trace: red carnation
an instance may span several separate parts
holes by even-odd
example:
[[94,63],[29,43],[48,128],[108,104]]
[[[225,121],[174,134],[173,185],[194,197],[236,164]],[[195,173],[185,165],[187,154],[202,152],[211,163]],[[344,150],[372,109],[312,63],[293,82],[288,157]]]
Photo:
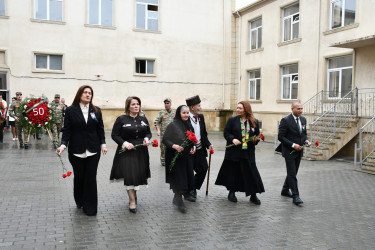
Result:
[[65,174],[63,174],[62,177],[65,178],[68,176]]
[[159,143],[158,145],[158,140],[156,139],[154,139],[151,143],[153,147],[158,147]]
[[317,148],[319,145],[319,141],[316,141],[315,144]]
[[265,139],[264,135],[262,133],[259,135],[262,141],[266,140]]
[[73,173],[69,171],[68,171],[66,175],[69,176]]
[[214,154],[214,151],[212,147],[209,151],[210,154]]

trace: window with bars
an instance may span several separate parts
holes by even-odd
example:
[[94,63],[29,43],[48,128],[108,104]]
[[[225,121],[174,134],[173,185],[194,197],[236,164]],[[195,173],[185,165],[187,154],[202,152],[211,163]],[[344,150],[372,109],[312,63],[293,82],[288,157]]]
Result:
[[88,0],[88,23],[92,25],[109,26],[113,26],[113,0]]
[[284,100],[292,100],[297,99],[298,95],[298,64],[293,64],[289,65],[281,66],[281,78],[282,88],[281,99]]
[[159,11],[158,0],[136,0],[136,28],[139,29],[147,30],[158,31],[158,25]]
[[37,19],[43,20],[58,21],[62,21],[63,19],[63,0],[34,0],[34,18]]
[[299,8],[299,3],[296,3],[283,9],[283,22],[282,26],[283,28],[282,37],[282,41],[287,41],[295,39],[299,37],[299,23],[300,19]]
[[250,22],[250,32],[249,30],[250,38],[250,50],[254,50],[262,47],[262,18],[260,18]]

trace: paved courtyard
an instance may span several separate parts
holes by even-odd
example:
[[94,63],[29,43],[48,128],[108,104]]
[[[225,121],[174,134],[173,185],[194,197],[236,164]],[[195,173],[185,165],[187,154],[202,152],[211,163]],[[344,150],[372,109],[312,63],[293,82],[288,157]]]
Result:
[[[16,142],[11,141],[9,131],[5,133],[4,144],[0,144],[0,186],[1,193],[0,216],[0,249],[375,249],[375,176],[354,171],[352,163],[334,160],[321,162],[303,161],[298,175],[301,197],[305,203],[303,207],[293,205],[291,199],[279,196],[286,172],[284,161],[280,155],[273,153],[273,143],[260,143],[256,151],[257,164],[265,186],[266,192],[260,195],[261,206],[252,205],[242,192],[237,194],[239,202],[235,204],[227,201],[227,192],[224,187],[214,185],[224,154],[224,140],[221,133],[212,133],[208,136],[216,147],[212,160],[209,193],[205,196],[205,189],[198,192],[198,198],[196,203],[185,202],[189,211],[184,215],[172,206],[172,194],[164,180],[164,168],[159,165],[159,148],[150,148],[152,176],[147,189],[143,189],[138,192],[138,214],[131,214],[128,209],[128,199],[122,183],[109,183],[109,176],[115,149],[115,145],[107,131],[106,135],[109,154],[101,158],[98,171],[98,182],[99,204],[97,217],[87,217],[81,210],[76,208],[72,193],[72,176],[65,179],[61,178],[62,171],[59,159],[55,154],[48,136],[43,135],[41,141],[31,139],[30,150],[20,150]],[[66,166],[71,170],[66,151],[62,158]]]

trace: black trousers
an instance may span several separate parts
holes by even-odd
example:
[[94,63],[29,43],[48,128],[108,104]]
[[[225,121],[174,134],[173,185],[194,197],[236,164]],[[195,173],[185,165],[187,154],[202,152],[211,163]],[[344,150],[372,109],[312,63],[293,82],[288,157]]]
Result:
[[3,135],[4,131],[5,121],[1,124],[0,125],[0,141],[3,142]]
[[100,157],[100,151],[98,153],[92,156],[85,158],[80,158],[70,153],[69,156],[69,160],[73,168],[74,176],[74,198],[77,206],[82,206],[84,212],[88,215],[95,215],[97,212],[98,199],[97,190],[97,184],[96,179],[98,164]]
[[208,168],[207,160],[206,159],[204,150],[207,150],[204,148],[200,148],[202,149],[197,150],[195,154],[194,155],[194,169],[195,173],[194,180],[194,185],[195,189],[200,189],[204,181]]
[[297,179],[297,175],[299,167],[301,161],[301,157],[296,157],[298,158],[285,158],[287,172],[287,176],[284,183],[283,188],[283,189],[287,190],[290,189],[291,191],[293,196],[298,195],[299,195]]

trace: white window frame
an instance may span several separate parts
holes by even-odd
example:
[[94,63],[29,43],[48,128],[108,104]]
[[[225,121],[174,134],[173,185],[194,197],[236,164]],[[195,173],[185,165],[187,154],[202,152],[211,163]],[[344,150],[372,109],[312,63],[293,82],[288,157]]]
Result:
[[87,5],[88,7],[87,12],[87,16],[88,18],[87,23],[90,25],[95,25],[109,27],[113,27],[114,25],[114,14],[113,7],[114,3],[112,1],[112,14],[111,19],[112,17],[111,25],[106,25],[102,24],[101,7],[102,9],[102,0],[99,0],[98,13],[98,23],[94,24],[90,23],[90,0],[87,0]]
[[[300,32],[298,32],[298,37],[294,38],[293,37],[293,24],[298,23],[298,27],[299,26],[300,18],[300,11],[297,12],[293,14],[288,16],[284,16],[284,13],[285,9],[297,4],[299,4],[299,2],[292,4],[283,8],[282,11],[283,16],[282,23],[282,41],[284,42],[293,40],[298,38],[300,34]],[[291,19],[290,26],[290,35],[291,39],[289,40],[285,40],[285,20],[287,19]],[[293,21],[294,18],[293,17],[295,16],[298,15],[298,19],[297,21]],[[300,9],[299,6],[298,8]]]
[[[260,89],[258,91],[257,86],[257,80],[259,80],[261,86],[261,70],[259,69],[255,69],[253,70],[248,71],[248,89],[249,87],[248,95],[248,99],[251,100],[260,100],[260,92],[259,95],[259,99],[257,99],[257,94]],[[250,78],[250,75],[253,71],[255,74],[255,71],[259,71],[259,73],[260,77],[258,77]],[[255,94],[255,98],[251,98],[251,84],[254,84]]]
[[[345,17],[346,1],[348,0],[330,0],[330,30],[340,28],[346,26],[345,23]],[[334,12],[333,5],[335,3],[340,1],[342,1],[342,6],[341,10],[343,14],[342,13],[341,22],[341,26],[339,27],[332,27],[333,25],[333,10]]]
[[[157,4],[151,4],[147,3],[139,2],[136,0],[136,6],[139,5],[144,5],[145,7],[145,27],[144,29],[136,27],[136,29],[142,30],[153,31],[159,31],[159,0]],[[148,5],[156,6],[158,7],[158,11],[149,11],[152,12],[156,12],[158,14],[158,18],[157,19],[153,18],[149,18],[149,14]],[[152,30],[148,28],[148,20],[151,19],[157,20],[158,24],[158,26],[157,30]],[[136,24],[137,22],[137,15],[135,15],[136,19]]]
[[[249,28],[250,32],[249,37],[250,37],[250,41],[249,45],[250,44],[249,48],[250,50],[254,50],[261,48],[262,44],[258,45],[259,37],[259,30],[263,29],[262,28],[263,23],[259,26],[255,28],[252,29],[251,26],[252,23],[256,21],[261,20],[262,23],[262,17],[255,19],[251,21],[250,20]],[[254,49],[252,47],[252,35],[253,31],[256,31],[256,40],[255,38],[256,44]],[[262,43],[262,39],[261,42]]]
[[[64,58],[63,54],[53,54],[41,53],[35,52],[34,55],[34,72],[63,72],[64,68]],[[50,56],[61,56],[61,70],[51,69],[50,68]],[[36,60],[37,56],[47,56],[47,68],[37,68],[37,64]]]
[[[297,100],[298,98],[298,81],[299,75],[298,71],[297,73],[284,74],[283,76],[283,68],[294,64],[290,64],[288,65],[283,65],[281,68],[281,83],[282,81],[281,90],[281,100]],[[289,85],[290,83],[289,90],[289,97],[291,98],[284,98],[284,86],[285,82],[284,79],[289,79]],[[292,86],[293,84],[297,84],[297,94],[296,98],[292,98]],[[297,65],[298,67],[298,64]]]
[[[63,16],[64,12],[63,14],[64,9],[63,6],[64,5],[62,2],[61,14],[62,20],[51,20],[50,15],[50,0],[46,0],[47,4],[47,14],[46,12],[47,19],[36,18],[38,17],[36,17],[37,1],[39,0],[34,0],[34,19],[41,20],[54,21],[58,22],[62,22],[63,20]],[[56,1],[63,2],[63,0],[54,0]]]
[[[333,59],[335,58],[329,58],[327,64],[327,87],[328,97],[329,99],[333,99],[342,98],[342,71],[346,69],[351,69],[353,73],[353,66],[348,66],[335,68],[329,69],[329,60]],[[331,85],[330,73],[332,73],[333,72],[339,72],[339,85],[338,96],[330,96],[330,83]],[[353,81],[352,82],[353,84]]]
[[[148,58],[135,58],[134,62],[135,64],[134,70],[134,74],[140,76],[155,76],[155,71],[156,59]],[[137,65],[137,61],[145,61],[145,73],[138,73],[136,70]],[[151,73],[147,73],[147,70],[148,62],[152,62],[151,61],[153,62],[153,72]]]

